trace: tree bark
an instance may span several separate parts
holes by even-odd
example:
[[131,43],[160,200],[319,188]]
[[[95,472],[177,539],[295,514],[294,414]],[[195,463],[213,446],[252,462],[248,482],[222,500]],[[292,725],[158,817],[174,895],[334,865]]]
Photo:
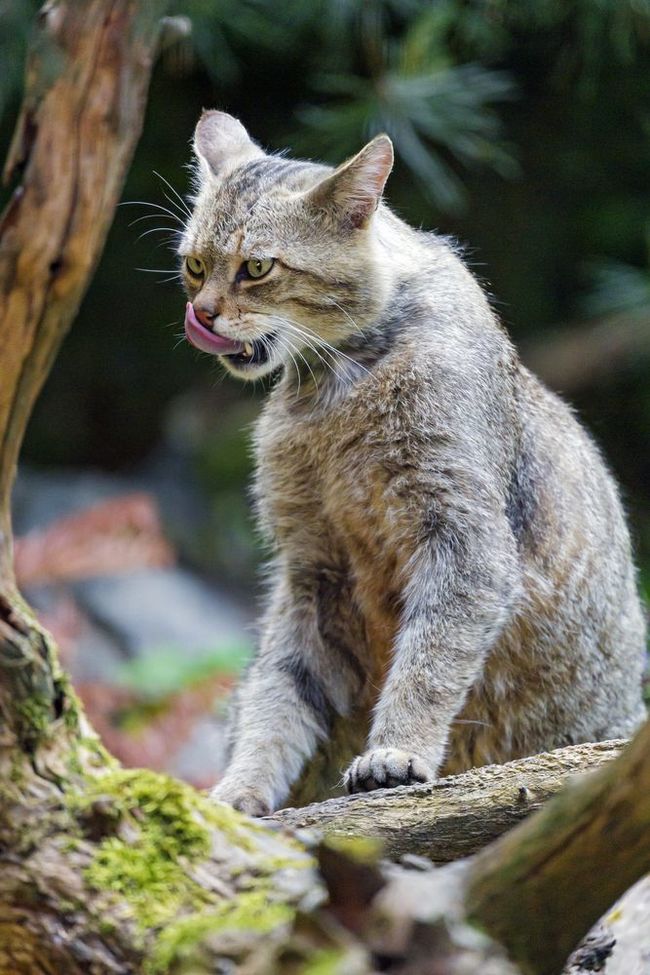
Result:
[[478,855],[472,865],[465,903],[469,915],[506,947],[525,973],[552,975],[560,971],[567,956],[594,923],[625,891],[650,870],[650,724],[649,720],[619,757],[589,777],[569,785],[541,811]]
[[30,412],[62,340],[75,315],[103,246],[142,123],[164,0],[143,3],[132,0],[61,0],[47,4],[38,16],[37,33],[28,58],[25,95],[4,173],[5,182],[20,178],[0,221],[0,354],[2,366],[0,389],[0,637],[1,643],[0,719],[2,726],[0,768],[13,744],[33,755],[45,729],[58,728],[65,738],[64,715],[73,726],[76,707],[53,658],[50,641],[16,593],[12,565],[10,498],[17,458]]
[[0,344],[3,374],[0,390],[0,505],[3,535],[0,550],[0,579],[11,580],[8,502],[18,454],[29,414],[63,337],[75,315],[103,246],[130,161],[141,130],[149,79],[166,0],[80,0],[74,3],[57,1],[45,5],[38,18],[37,37],[30,51],[26,76],[26,92],[4,172],[5,182],[21,177],[0,223]]
[[290,808],[274,813],[272,819],[292,829],[316,829],[334,837],[364,836],[380,840],[386,856],[396,860],[404,854],[422,855],[437,863],[445,863],[472,855],[538,809],[565,786],[572,775],[602,767],[620,753],[625,741],[610,741],[601,743],[577,745],[503,764],[481,767],[422,786],[383,790],[332,799],[300,808]]

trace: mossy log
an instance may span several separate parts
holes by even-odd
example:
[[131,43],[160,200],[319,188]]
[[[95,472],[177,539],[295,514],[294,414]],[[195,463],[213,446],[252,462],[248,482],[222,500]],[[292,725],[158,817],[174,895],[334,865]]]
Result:
[[437,863],[445,863],[472,855],[536,810],[562,789],[572,775],[598,768],[616,757],[626,742],[620,741],[575,745],[500,765],[485,766],[426,785],[379,790],[369,793],[337,798],[299,808],[288,808],[275,813],[272,819],[291,828],[312,828],[334,836],[365,836],[380,839],[387,856],[396,859],[405,854],[422,855]]

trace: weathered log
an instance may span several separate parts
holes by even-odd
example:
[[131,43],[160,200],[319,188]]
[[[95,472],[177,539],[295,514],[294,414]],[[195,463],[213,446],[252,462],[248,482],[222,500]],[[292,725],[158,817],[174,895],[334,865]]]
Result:
[[599,768],[617,756],[626,742],[618,741],[575,745],[500,765],[485,766],[426,785],[388,789],[332,799],[300,808],[288,808],[275,813],[271,818],[291,828],[313,828],[335,836],[365,836],[380,839],[386,855],[395,859],[405,854],[423,855],[437,863],[453,861],[474,854],[536,810],[563,788],[574,774]]
[[468,914],[508,949],[523,971],[543,975],[557,975],[569,953],[594,923],[615,901],[650,869],[650,720],[616,759],[586,778],[567,785],[544,809],[480,853],[472,863],[465,899]]

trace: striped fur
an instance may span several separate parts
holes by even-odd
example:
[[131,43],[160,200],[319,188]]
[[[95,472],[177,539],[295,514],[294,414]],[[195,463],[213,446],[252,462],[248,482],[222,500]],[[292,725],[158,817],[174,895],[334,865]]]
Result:
[[[262,154],[235,119],[209,112],[196,131],[201,180],[180,253],[198,255],[208,270],[200,288],[187,281],[190,298],[219,307],[218,330],[237,339],[262,338],[271,342],[270,360],[250,372],[225,364],[245,379],[269,371],[278,376],[255,430],[258,520],[275,552],[259,651],[238,691],[230,765],[213,795],[256,815],[280,805],[337,716],[358,716],[360,727],[372,716],[367,751],[350,765],[345,779],[351,791],[393,786],[577,742],[629,735],[644,716],[641,694],[644,628],[625,521],[616,486],[593,442],[566,406],[525,370],[478,284],[447,240],[409,228],[378,200],[391,163],[388,140],[381,136],[339,170]],[[277,259],[269,276],[255,282],[237,280],[237,269],[251,256]]]

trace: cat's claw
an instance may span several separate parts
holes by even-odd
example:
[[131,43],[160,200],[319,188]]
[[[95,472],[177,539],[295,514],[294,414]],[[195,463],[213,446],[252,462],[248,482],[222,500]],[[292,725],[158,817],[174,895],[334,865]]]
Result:
[[393,788],[397,786],[423,783],[433,778],[433,774],[424,760],[416,755],[393,748],[378,748],[369,751],[354,759],[344,776],[344,784],[348,793],[365,792],[383,788]]

